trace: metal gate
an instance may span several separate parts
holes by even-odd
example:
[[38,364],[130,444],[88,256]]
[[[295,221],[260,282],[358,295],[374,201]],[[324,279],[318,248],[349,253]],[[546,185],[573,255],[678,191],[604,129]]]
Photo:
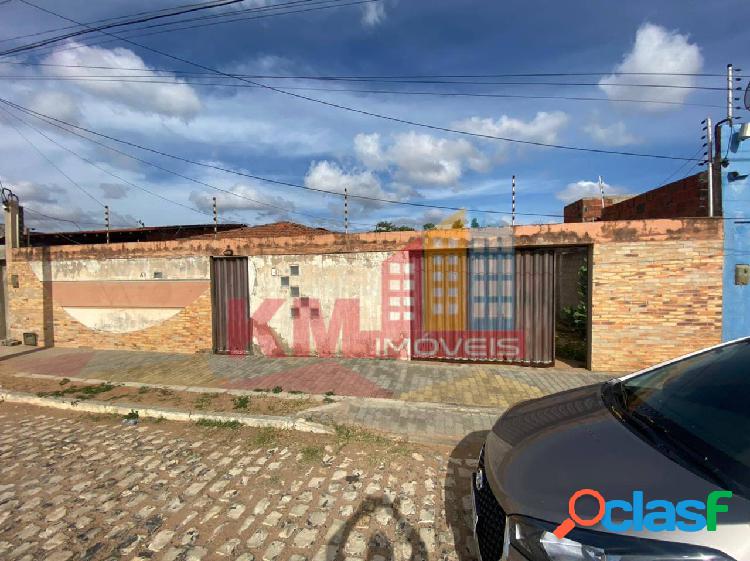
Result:
[[211,264],[212,326],[213,349],[214,353],[231,354],[249,354],[252,348],[252,332],[249,303],[248,262],[247,257],[213,257]]
[[554,365],[554,331],[555,327],[554,286],[554,250],[524,250],[488,247],[482,248],[429,251],[412,254],[415,276],[414,298],[417,303],[416,313],[412,319],[412,358],[473,361],[496,361],[541,366]]
[[515,283],[514,312],[515,330],[521,333],[524,343],[520,363],[541,366],[550,366],[554,365],[555,345],[555,288],[554,276],[555,268],[554,249],[534,249],[530,250],[515,250]]

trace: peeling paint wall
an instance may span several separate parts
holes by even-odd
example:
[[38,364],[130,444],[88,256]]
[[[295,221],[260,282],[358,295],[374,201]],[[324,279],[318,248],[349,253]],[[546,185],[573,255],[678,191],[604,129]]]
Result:
[[[319,355],[322,350],[310,329],[302,341],[299,331],[299,318],[310,319],[315,323],[322,322],[327,338],[333,319],[335,328],[339,321],[346,320],[353,328],[330,334],[335,340],[335,349],[326,348],[323,352],[341,353],[347,337],[356,332],[366,339],[366,348],[362,350],[361,356],[374,356],[377,350],[378,340],[377,334],[381,328],[381,272],[383,265],[393,254],[386,252],[345,254],[257,256],[250,258],[256,272],[254,282],[250,286],[252,316],[256,317],[262,306],[272,302],[275,309],[267,323],[285,353]],[[263,348],[256,346],[257,351],[263,353]],[[298,330],[295,335],[295,324]]]
[[[96,348],[118,348],[180,350],[208,350],[210,346],[210,259],[206,256],[187,256],[172,258],[132,258],[16,261],[10,266],[19,279],[19,287],[13,290],[10,308],[11,337],[20,339],[24,332],[36,332],[41,344],[63,346],[92,346]],[[195,336],[179,332],[185,317],[196,313],[205,320],[192,325],[198,332]],[[208,338],[202,333],[208,329]]]
[[[408,358],[411,314],[407,287],[411,282],[407,247],[422,238],[419,232],[350,235],[330,234],[305,237],[174,241],[84,246],[15,249],[7,275],[18,275],[19,286],[8,290],[10,336],[20,339],[23,331],[37,332],[41,344],[177,352],[210,351],[212,329],[209,258],[231,248],[235,256],[248,256],[250,304],[255,352],[260,354],[331,355]],[[714,219],[663,220],[517,226],[513,230],[514,247],[592,246],[592,367],[596,370],[632,370],[718,342],[721,335],[722,220]],[[461,247],[468,247],[470,235],[465,231],[451,232]]]

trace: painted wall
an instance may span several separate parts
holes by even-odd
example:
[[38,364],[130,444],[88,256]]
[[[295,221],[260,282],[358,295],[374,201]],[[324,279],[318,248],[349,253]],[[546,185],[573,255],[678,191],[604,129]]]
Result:
[[735,283],[735,273],[737,265],[750,265],[750,139],[740,141],[739,136],[739,125],[730,126],[726,124],[721,128],[722,156],[727,158],[729,166],[721,168],[723,205],[725,222],[723,288],[723,340],[727,341],[750,335],[750,285],[740,285]]
[[[24,331],[38,332],[41,344],[182,352],[211,350],[210,255],[219,255],[228,247],[237,255],[249,256],[251,309],[255,350],[260,354],[332,355],[406,358],[415,302],[410,299],[411,288],[418,283],[405,250],[414,242],[423,242],[420,233],[398,232],[344,236],[336,233],[307,237],[169,241],[95,246],[67,246],[14,249],[8,272],[19,276],[19,286],[8,291],[11,336],[19,339]],[[592,367],[596,370],[630,371],[692,351],[721,340],[722,320],[723,221],[717,218],[516,226],[513,232],[514,247],[592,246]],[[453,232],[457,247],[469,247],[466,231]],[[288,276],[288,287],[281,283]]]
[[[403,262],[408,262],[408,252],[370,252],[341,254],[253,256],[249,258],[254,270],[254,280],[250,287],[255,352],[269,356],[287,355],[316,356],[332,356],[339,355],[377,358],[383,355],[393,358],[408,358],[408,346],[399,349],[385,349],[391,342],[400,341],[408,337],[410,316],[393,316],[394,312],[388,309],[389,304],[400,305],[404,303],[383,302],[383,275],[397,267],[401,275]],[[389,338],[389,343],[384,343],[384,337]]]
[[24,331],[38,332],[41,344],[61,346],[89,346],[97,348],[121,348],[177,351],[203,349],[210,350],[210,303],[209,258],[204,255],[174,258],[141,258],[14,261],[10,266],[19,279],[19,287],[11,289],[11,336],[20,339]]

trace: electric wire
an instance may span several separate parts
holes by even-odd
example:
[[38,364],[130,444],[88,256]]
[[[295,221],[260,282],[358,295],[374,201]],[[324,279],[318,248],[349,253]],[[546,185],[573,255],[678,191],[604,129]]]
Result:
[[[344,193],[292,183],[235,170],[214,164],[199,161],[176,155],[108,135],[49,116],[0,98],[0,102],[39,119],[52,125],[93,142],[97,141],[69,130],[67,126],[99,137],[158,155],[191,164],[227,173],[278,185],[340,197],[345,197]],[[489,214],[506,215],[513,214],[509,211],[504,211],[458,207],[395,200],[356,194],[348,194],[349,198],[358,199],[396,205],[457,211],[477,212]],[[157,165],[112,147],[103,142],[99,144],[129,157],[151,165]],[[533,213],[523,213],[517,212],[516,215],[538,216],[559,218],[563,215],[555,214]]]
[[75,31],[42,40],[29,44],[16,47],[0,52],[0,56],[22,52],[83,35],[123,26],[133,25],[167,17],[172,17],[183,14],[235,4],[245,0],[222,0],[222,1],[205,5],[184,9],[165,14],[153,14],[121,22],[112,22],[92,27],[92,26],[80,24],[83,28]]
[[[18,127],[9,120],[5,121],[18,133],[21,138],[25,141],[46,161],[63,176],[74,186],[99,205],[105,207],[106,205],[89,192],[74,180],[58,166],[31,141]],[[8,112],[3,108],[4,111]]]
[[[342,220],[324,217],[300,211],[290,209],[287,207],[258,200],[239,193],[210,184],[175,171],[150,161],[138,157],[70,130],[51,121],[38,116],[32,115],[49,124],[117,153],[165,172],[202,186],[252,202],[262,207],[272,208],[281,211],[286,214],[297,214],[318,221],[329,222],[337,224],[343,224]],[[182,161],[216,169],[222,169],[217,167],[173,156],[143,147],[142,149],[161,155],[178,159]],[[67,123],[68,125],[105,138],[138,147],[138,145],[133,144],[110,137]],[[234,171],[235,174],[258,179],[261,176],[253,176]],[[349,223],[362,226],[369,226],[369,224],[358,222]],[[19,106],[14,108],[23,111]],[[265,181],[276,181],[264,178]],[[50,119],[57,120],[48,116],[44,116]],[[5,103],[5,100],[0,100],[0,103]],[[333,191],[329,194],[338,194]],[[245,209],[249,210],[259,210],[257,209]]]
[[[307,75],[295,76],[237,74],[232,76],[263,78],[268,77],[331,79],[350,79],[377,80],[417,79],[486,78],[517,77],[552,77],[612,75],[619,76],[673,76],[696,77],[720,77],[725,78],[725,74],[701,73],[644,72],[599,72],[518,73],[470,74],[411,74],[389,75]],[[130,71],[144,71],[144,68],[113,66],[46,63],[23,61],[0,61],[0,64],[47,67],[79,68]],[[154,71],[201,76],[215,76],[215,73],[190,71],[170,68],[150,68]]]
[[[689,158],[656,154],[608,150],[565,145],[476,133],[468,131],[428,124],[365,110],[311,97],[259,82],[237,77],[233,75],[142,44],[103,30],[99,32],[120,39],[124,42],[176,61],[196,67],[215,74],[240,80],[280,94],[357,114],[368,116],[397,123],[466,136],[495,140],[525,145],[555,148],[564,150],[617,155],[632,157],[646,157],[650,158],[681,161]],[[72,19],[37,5],[29,0],[18,0],[25,4],[59,17],[72,23],[81,23]]]
[[52,143],[93,167],[114,178],[134,188],[167,202],[206,216],[213,216],[212,213],[198,209],[171,199],[132,182],[110,171],[62,144],[47,135],[37,127],[12,113],[3,107],[0,107],[5,112],[34,130]]
[[[138,29],[130,30],[124,30],[124,33],[129,33],[128,37],[144,37],[174,31],[187,30],[214,25],[243,21],[264,19],[279,16],[326,10],[334,8],[354,6],[383,0],[357,0],[349,2],[341,2],[332,4],[315,6],[308,8],[273,12],[250,17],[236,18],[223,21],[152,31],[148,33],[137,33]],[[116,39],[105,39],[94,40],[84,43],[56,49],[48,45],[27,50],[21,52],[32,52],[36,54],[45,54],[54,49],[58,51],[65,51],[78,49],[86,46],[90,47],[113,42],[121,39],[118,35]],[[283,5],[274,5],[265,7],[249,9],[246,11],[268,11]],[[330,2],[335,0],[322,0],[322,2]],[[290,8],[300,8],[300,6],[290,6]],[[291,2],[288,4],[297,4],[300,2]],[[107,34],[105,30],[100,33]],[[1,57],[6,53],[0,53]],[[76,24],[82,26],[86,24]],[[176,24],[181,22],[172,22]]]
[[[415,91],[362,89],[350,88],[327,88],[285,86],[284,90],[297,91],[316,91],[314,92],[377,94],[416,96],[458,97],[509,99],[541,99],[579,101],[608,102],[617,102],[643,104],[658,104],[674,106],[688,106],[718,108],[723,108],[725,105],[657,100],[645,100],[621,98],[603,98],[579,96],[546,96],[467,92]],[[256,85],[229,83],[214,83],[150,79],[112,79],[81,77],[37,76],[16,76],[0,75],[0,80],[33,81],[56,81],[122,83],[151,84],[170,84],[174,85],[185,84],[196,87],[260,88]]]
[[[659,183],[660,186],[666,185],[672,178],[679,174],[684,167],[690,163],[689,161],[684,162],[668,176]],[[694,155],[694,158],[697,158],[702,152],[704,148],[700,146]],[[691,170],[699,165],[696,161],[690,169]]]
[[[215,4],[218,0],[211,0],[206,2],[174,6],[170,8],[164,8],[160,10],[150,10],[109,18],[104,18],[87,22],[87,25],[95,24],[150,14],[158,13],[190,7],[208,4]],[[2,39],[0,39],[0,43],[6,42],[53,33],[56,33],[82,27],[78,25],[70,25],[16,36]],[[4,0],[4,2],[9,2],[12,0]]]

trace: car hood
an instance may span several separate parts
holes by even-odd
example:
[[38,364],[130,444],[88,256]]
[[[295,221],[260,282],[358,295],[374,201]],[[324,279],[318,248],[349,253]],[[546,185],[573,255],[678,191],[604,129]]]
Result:
[[[705,501],[708,493],[720,488],[681,465],[635,434],[611,413],[601,397],[603,384],[573,390],[518,404],[503,415],[489,434],[485,450],[485,469],[490,486],[507,514],[519,514],[557,523],[567,518],[568,500],[575,491],[582,489],[598,490],[606,500],[619,499],[632,500],[633,490],[644,491],[645,501],[660,499],[677,502],[687,499]],[[750,532],[750,502],[736,495],[724,502],[729,505],[729,512],[719,515],[719,529],[715,532],[640,532],[633,534],[640,537],[697,544],[722,550],[738,559],[750,561],[750,541],[745,538]],[[597,511],[595,500],[587,498],[579,500],[576,509],[581,518],[593,518]],[[732,543],[731,552],[718,544]],[[600,524],[590,529],[608,532]]]

